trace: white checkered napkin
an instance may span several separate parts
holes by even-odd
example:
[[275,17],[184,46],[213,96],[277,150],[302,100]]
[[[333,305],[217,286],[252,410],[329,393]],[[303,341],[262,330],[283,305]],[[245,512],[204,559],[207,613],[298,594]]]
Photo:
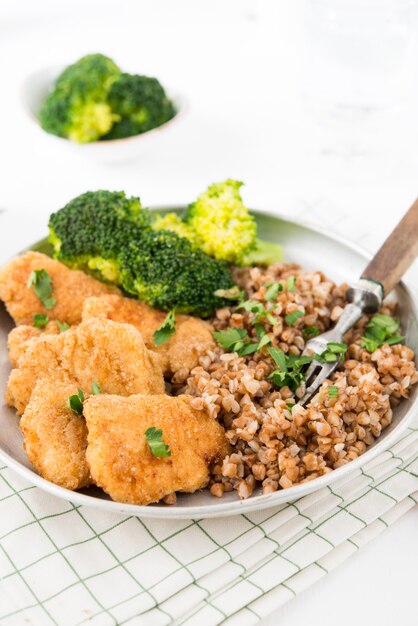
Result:
[[84,624],[103,626],[128,623],[145,625],[186,624],[213,625],[221,623],[252,624],[316,581],[377,535],[416,503],[418,496],[418,422],[400,441],[369,464],[335,485],[305,497],[295,503],[228,519],[184,521],[143,520],[104,513],[95,509],[78,507],[43,493],[5,467],[0,470],[0,622],[3,626],[29,624],[69,626]]

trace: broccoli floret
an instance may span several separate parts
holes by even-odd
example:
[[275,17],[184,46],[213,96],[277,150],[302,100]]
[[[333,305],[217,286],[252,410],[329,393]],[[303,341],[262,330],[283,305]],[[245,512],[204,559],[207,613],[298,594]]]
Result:
[[215,296],[214,292],[219,289],[228,289],[234,285],[228,264],[216,260],[208,256],[200,250],[194,249],[188,240],[172,232],[147,230],[139,241],[133,241],[121,250],[120,256],[121,266],[121,282],[124,289],[154,307],[167,311],[173,309],[180,313],[189,313],[199,315],[203,317],[209,315],[216,308],[227,304],[227,300]]
[[254,218],[250,214],[249,210],[244,204],[240,194],[240,189],[243,183],[239,181],[229,179],[223,182],[212,184],[195,202],[188,207],[183,217],[183,221],[194,235],[193,242],[205,252],[217,259],[243,266],[257,264],[267,265],[282,259],[281,249],[273,243],[262,241],[257,238],[257,228]]
[[128,242],[139,238],[144,230],[149,229],[151,222],[149,212],[141,207],[139,198],[127,198],[123,192],[96,191],[85,193],[73,199],[59,211],[51,215],[49,222],[50,235],[49,239],[54,249],[54,257],[73,268],[85,270],[102,280],[119,284],[119,252]]
[[178,214],[174,213],[168,213],[164,215],[157,214],[154,218],[152,226],[155,230],[168,230],[177,234],[182,237],[184,237],[194,244],[196,239],[194,233],[187,225]]
[[175,113],[173,105],[158,80],[150,77],[123,73],[112,85],[109,92],[109,103],[113,111],[120,119],[103,139],[117,139],[139,134],[157,127],[171,119]]
[[40,123],[42,128],[49,133],[81,143],[94,141],[109,132],[114,122],[120,118],[113,112],[107,100],[108,92],[112,84],[120,74],[120,69],[111,59],[101,54],[92,54],[82,58],[74,64],[67,67],[57,79],[53,88],[44,101],[39,114]]
[[195,234],[197,245],[208,254],[218,259],[237,263],[243,254],[255,245],[256,233],[256,225],[254,219],[244,205],[240,193],[241,182],[229,179],[224,182],[212,184],[205,192],[201,194],[195,202],[188,207],[184,216],[184,221]]

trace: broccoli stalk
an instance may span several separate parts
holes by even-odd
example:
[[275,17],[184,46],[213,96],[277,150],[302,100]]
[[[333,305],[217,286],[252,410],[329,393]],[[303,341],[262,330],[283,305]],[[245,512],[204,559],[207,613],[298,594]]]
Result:
[[82,58],[74,64],[67,67],[60,75],[43,103],[39,116],[41,127],[49,133],[80,143],[84,143],[94,141],[109,132],[114,122],[119,120],[119,116],[112,110],[107,100],[110,87],[120,74],[120,70],[112,60],[101,54],[92,54]]
[[254,247],[253,247],[241,256],[239,264],[245,267],[255,265],[268,266],[273,264],[280,263],[283,259],[283,250],[279,245],[257,238]]

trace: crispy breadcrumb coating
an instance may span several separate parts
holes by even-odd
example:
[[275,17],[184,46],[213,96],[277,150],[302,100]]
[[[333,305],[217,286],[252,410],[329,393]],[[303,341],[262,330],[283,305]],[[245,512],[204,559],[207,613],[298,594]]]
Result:
[[20,358],[25,352],[30,342],[34,338],[39,338],[43,333],[50,334],[59,334],[60,331],[55,321],[51,321],[46,326],[44,330],[36,327],[23,324],[15,327],[10,332],[8,336],[8,346],[9,358],[13,367],[16,367]]
[[134,299],[116,295],[105,295],[101,296],[88,298],[85,302],[83,310],[83,319],[94,317],[108,318],[114,321],[132,324],[140,331],[148,349],[155,351],[159,356],[161,365],[164,371],[174,373],[185,367],[189,371],[198,365],[198,358],[215,345],[211,332],[211,325],[200,319],[183,315],[176,315],[176,331],[167,342],[159,346],[154,345],[153,335],[165,319],[166,313],[152,308],[145,303]]
[[42,334],[39,338],[30,340],[26,350],[19,358],[17,367],[10,374],[6,394],[7,403],[16,408],[19,414],[23,413],[37,381],[42,378],[52,379],[58,377],[73,382],[85,392],[89,392],[93,381],[97,382],[104,393],[113,393],[124,395],[139,393],[152,394],[164,392],[164,383],[161,370],[152,355],[147,349],[139,332],[130,325],[117,323],[110,320],[92,318],[58,335]]
[[[94,482],[101,487],[116,501],[143,505],[158,501],[165,496],[177,491],[193,492],[205,486],[209,478],[209,465],[225,457],[228,452],[228,446],[223,429],[215,418],[210,417],[203,411],[195,411],[188,404],[184,396],[172,397],[165,395],[120,397],[113,395],[102,395],[89,398],[83,407],[88,429],[87,460]],[[169,446],[171,456],[164,458],[152,456],[144,431],[153,426],[157,429],[161,429],[163,442]]]
[[[57,319],[61,322],[66,322],[71,325],[77,324],[81,321],[82,307],[87,297],[120,292],[115,287],[99,282],[81,271],[71,270],[63,264],[41,253],[30,251],[15,258],[0,269],[0,299],[3,300],[9,313],[16,323],[33,325],[34,315],[42,313],[47,314],[49,319]],[[52,309],[46,309],[31,287],[26,286],[32,270],[46,270],[52,281],[53,290],[52,297],[57,301]]]
[[42,477],[62,487],[73,490],[88,486],[91,482],[89,470],[86,461],[87,429],[84,417],[77,414],[67,407],[67,398],[77,393],[77,386],[73,383],[41,379],[37,382],[27,406],[20,421],[20,425],[24,438],[24,446],[29,459],[36,470]]

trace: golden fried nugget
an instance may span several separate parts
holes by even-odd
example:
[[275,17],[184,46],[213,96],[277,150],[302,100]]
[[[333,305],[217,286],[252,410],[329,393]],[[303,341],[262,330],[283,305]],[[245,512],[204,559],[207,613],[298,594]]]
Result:
[[[72,325],[80,322],[84,300],[88,297],[120,292],[117,288],[100,282],[80,271],[72,270],[61,263],[41,253],[30,251],[15,258],[0,269],[0,299],[3,300],[9,313],[17,324],[33,324],[34,314],[42,313],[47,314],[49,319],[57,319]],[[51,278],[53,289],[52,296],[57,302],[52,309],[47,310],[35,293],[32,287],[26,286],[32,270],[45,269]]]
[[[209,464],[222,459],[229,451],[224,431],[216,419],[210,417],[203,411],[193,411],[182,397],[136,395],[125,398],[113,395],[89,397],[84,406],[84,410],[88,431],[87,461],[93,480],[116,501],[137,504],[147,504],[158,501],[165,496],[176,491],[193,492],[205,486],[209,479]],[[144,432],[151,427],[162,430],[162,441],[169,446],[171,457],[153,457]]]
[[22,324],[22,325],[17,326],[11,330],[8,336],[8,344],[9,358],[13,366],[16,366],[20,357],[26,350],[30,341],[34,338],[39,338],[43,333],[50,334],[58,334],[60,331],[55,321],[51,321],[46,325],[45,329],[42,330],[36,327]]
[[37,382],[27,406],[20,421],[20,425],[24,438],[24,445],[28,458],[38,473],[44,478],[62,487],[73,490],[88,486],[91,482],[89,470],[86,461],[87,429],[84,417],[77,414],[67,407],[67,400],[72,395],[77,394],[77,385],[67,382],[41,379]]
[[19,358],[17,368],[13,369],[9,377],[6,395],[6,402],[17,409],[18,413],[23,413],[38,379],[61,377],[73,382],[85,392],[89,392],[93,381],[97,382],[104,393],[114,393],[122,395],[128,395],[136,393],[152,394],[164,392],[164,382],[161,370],[146,347],[139,332],[133,326],[102,319],[90,319],[58,335],[43,334],[38,338],[30,341],[24,353]]
[[140,331],[147,347],[158,355],[164,372],[170,371],[174,373],[183,368],[190,370],[198,365],[198,357],[208,350],[214,347],[214,341],[211,334],[211,326],[203,320],[183,315],[176,315],[176,331],[167,342],[159,346],[155,346],[153,339],[153,334],[161,325],[166,317],[166,313],[152,308],[144,302],[118,295],[105,295],[101,296],[88,298],[85,302],[83,310],[83,319],[94,317],[108,318],[114,321],[132,324]]

